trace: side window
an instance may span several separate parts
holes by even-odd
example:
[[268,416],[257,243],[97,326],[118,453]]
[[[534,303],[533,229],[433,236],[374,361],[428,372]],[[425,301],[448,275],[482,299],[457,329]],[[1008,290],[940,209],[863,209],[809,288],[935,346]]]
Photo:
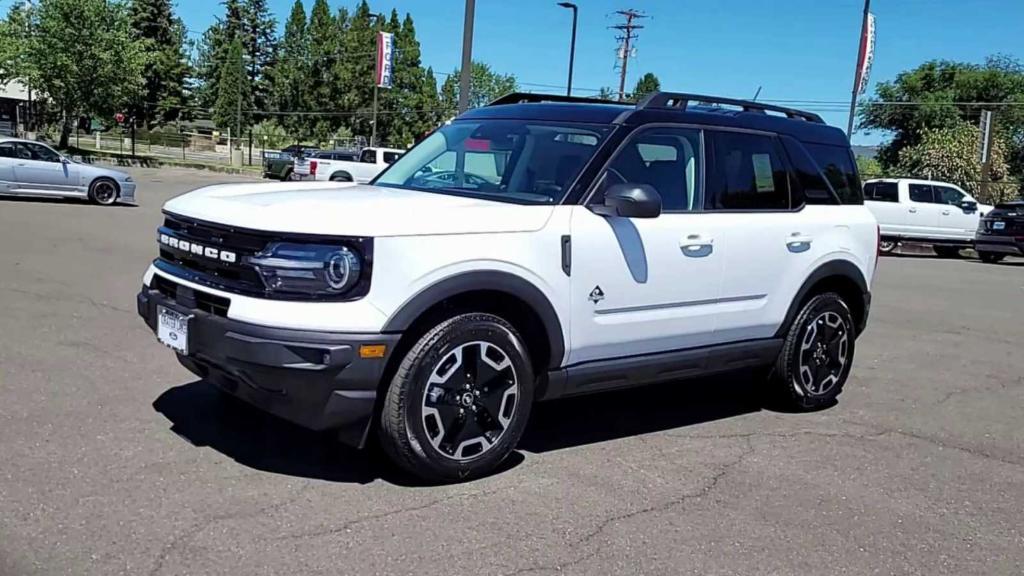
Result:
[[909,195],[911,201],[923,203],[934,203],[933,190],[931,185],[913,184],[909,184]]
[[868,182],[864,187],[865,199],[873,201],[899,203],[898,186],[897,182]]
[[606,188],[615,184],[626,183],[651,185],[662,198],[663,210],[667,212],[681,212],[697,210],[701,203],[701,135],[699,130],[675,128],[653,128],[634,133],[620,150],[599,178],[598,195],[594,200],[599,202]]
[[966,196],[963,193],[953,188],[945,186],[933,186],[936,201],[941,204],[947,204],[956,206],[960,206]]
[[60,155],[48,147],[37,143],[24,143],[23,146],[27,148],[31,154],[32,159],[47,162],[60,162]]
[[362,151],[360,161],[364,163],[376,163],[376,151],[371,149],[367,149]]
[[863,204],[863,197],[860,182],[852,155],[849,149],[845,147],[815,144],[806,144],[807,148],[823,174],[843,204]]
[[708,210],[788,210],[790,206],[790,194],[789,177],[786,166],[781,158],[776,140],[772,137],[762,135],[726,132],[711,132],[711,167],[709,173],[706,206]]
[[16,158],[17,156],[14,142],[4,142],[0,144],[0,157],[12,158]]
[[400,154],[395,152],[384,152],[383,155],[384,162],[387,164],[391,164],[397,160]]

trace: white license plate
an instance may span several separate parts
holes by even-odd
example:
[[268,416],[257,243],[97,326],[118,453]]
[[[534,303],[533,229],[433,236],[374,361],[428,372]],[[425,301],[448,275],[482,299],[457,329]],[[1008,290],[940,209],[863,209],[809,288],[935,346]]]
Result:
[[158,319],[157,334],[158,340],[181,354],[188,354],[188,334],[189,322],[191,316],[182,314],[159,305],[158,308]]
[[995,230],[1001,230],[1005,229],[1005,224],[1007,223],[1000,221],[996,221],[998,222],[993,222],[992,227]]

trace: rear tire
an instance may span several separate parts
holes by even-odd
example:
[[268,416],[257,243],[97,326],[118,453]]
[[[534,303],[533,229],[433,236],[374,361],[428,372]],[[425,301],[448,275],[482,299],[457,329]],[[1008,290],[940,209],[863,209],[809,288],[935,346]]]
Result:
[[493,470],[512,452],[525,430],[533,399],[534,376],[526,347],[517,331],[505,320],[489,314],[471,313],[456,316],[441,323],[423,335],[404,357],[388,388],[382,410],[379,435],[383,449],[395,463],[413,475],[430,482],[458,481],[481,476]]
[[290,169],[286,169],[283,174],[281,178],[281,181],[291,181],[292,179],[292,170]]
[[849,375],[854,356],[856,333],[855,325],[849,308],[838,294],[830,292],[815,296],[803,307],[791,326],[771,376],[771,383],[775,398],[784,408],[799,411],[810,411],[828,407],[834,404]]
[[955,246],[933,245],[933,249],[936,255],[941,258],[959,258],[961,249],[960,247]]
[[109,178],[100,177],[94,180],[90,185],[88,192],[89,200],[94,203],[105,206],[113,205],[117,201],[119,194],[119,188],[115,181]]
[[1005,254],[986,252],[979,252],[978,255],[980,260],[985,263],[992,264],[997,263],[1001,261],[1005,258]]
[[337,173],[330,176],[329,180],[333,182],[353,182],[351,175],[344,173]]

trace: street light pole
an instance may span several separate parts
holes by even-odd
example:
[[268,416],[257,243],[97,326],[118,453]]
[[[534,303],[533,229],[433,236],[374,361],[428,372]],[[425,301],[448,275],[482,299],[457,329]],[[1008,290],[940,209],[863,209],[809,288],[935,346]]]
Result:
[[571,9],[573,14],[571,38],[567,88],[567,96],[571,96],[572,89],[573,73],[575,50],[577,23],[578,9],[577,5],[571,2],[559,2],[558,5],[565,8]]
[[465,9],[462,55],[459,85],[458,114],[465,112],[468,108],[471,88],[472,62],[472,44],[474,20],[475,0],[466,0]]

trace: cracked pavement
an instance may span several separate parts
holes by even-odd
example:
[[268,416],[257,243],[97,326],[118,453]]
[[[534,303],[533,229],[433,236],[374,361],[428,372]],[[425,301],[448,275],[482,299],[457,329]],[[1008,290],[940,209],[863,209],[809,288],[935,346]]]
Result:
[[1020,574],[1024,566],[1024,259],[997,266],[919,256],[882,259],[868,332],[859,341],[853,374],[837,406],[814,414],[781,413],[761,408],[749,373],[539,404],[519,451],[497,475],[463,485],[421,487],[391,469],[379,454],[356,452],[223,398],[179,366],[136,317],[133,302],[143,270],[155,253],[153,238],[163,200],[194,187],[247,177],[174,169],[134,169],[142,206],[107,209],[69,201],[0,200],[0,539],[0,574],[582,574]]

